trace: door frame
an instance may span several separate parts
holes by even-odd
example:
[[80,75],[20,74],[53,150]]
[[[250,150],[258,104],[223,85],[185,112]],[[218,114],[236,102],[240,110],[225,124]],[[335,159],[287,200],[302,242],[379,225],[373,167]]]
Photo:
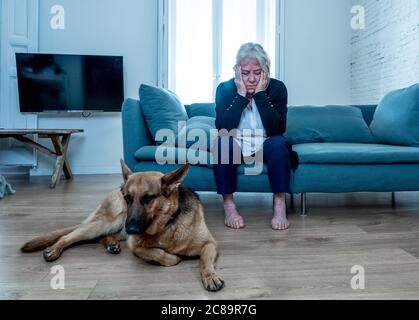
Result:
[[[0,70],[1,68],[0,91],[0,127],[15,129],[19,128],[28,129],[33,129],[37,128],[38,124],[37,114],[21,114],[19,111],[19,103],[16,68],[15,61],[15,52],[38,52],[39,16],[39,0],[0,0],[0,38],[3,39],[0,49]],[[10,165],[20,165],[32,167],[37,166],[37,154],[32,150],[29,151],[24,149],[21,144],[15,142],[11,139],[1,139],[0,146],[0,154],[2,158],[1,164]]]

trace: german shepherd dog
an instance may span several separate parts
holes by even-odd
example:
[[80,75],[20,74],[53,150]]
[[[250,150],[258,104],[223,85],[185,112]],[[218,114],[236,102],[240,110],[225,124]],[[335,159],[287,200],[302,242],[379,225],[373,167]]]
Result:
[[157,263],[163,266],[176,266],[185,257],[200,257],[200,269],[203,286],[209,291],[219,291],[224,285],[224,281],[217,275],[214,265],[217,255],[217,245],[206,225],[204,218],[203,207],[198,195],[180,184],[188,172],[188,163],[176,170],[165,174],[158,172],[149,172],[133,173],[121,159],[121,164],[124,181],[122,186],[108,194],[99,206],[81,224],[66,228],[60,229],[34,239],[23,245],[21,249],[24,253],[43,250],[44,259],[49,262],[58,259],[64,249],[77,242],[98,239],[106,248],[109,253],[116,254],[120,252],[119,240],[127,240],[130,250],[138,257],[152,263]]

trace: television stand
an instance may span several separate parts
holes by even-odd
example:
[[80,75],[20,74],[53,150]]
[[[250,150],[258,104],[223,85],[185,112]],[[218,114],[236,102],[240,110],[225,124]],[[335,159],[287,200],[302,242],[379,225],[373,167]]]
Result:
[[[85,132],[81,129],[0,129],[0,138],[13,138],[47,155],[56,159],[54,168],[50,184],[50,188],[54,188],[60,182],[61,172],[63,170],[66,179],[72,179],[73,177],[67,157],[67,151],[71,135],[71,134]],[[54,151],[30,139],[25,135],[37,134],[39,138],[50,138],[54,147]]]

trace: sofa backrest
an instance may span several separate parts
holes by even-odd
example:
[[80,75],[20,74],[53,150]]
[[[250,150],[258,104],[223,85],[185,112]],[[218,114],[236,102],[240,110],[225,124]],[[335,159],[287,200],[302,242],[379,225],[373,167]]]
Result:
[[[195,103],[197,104],[185,105],[185,107],[189,118],[196,116],[205,116],[214,117],[216,116],[215,109],[215,103]],[[377,105],[351,105],[360,109],[361,109],[364,119],[368,126],[369,126],[373,118]]]
[[368,126],[371,124],[377,105],[351,105],[360,109],[361,109],[364,119]]
[[[372,121],[373,117],[374,114],[377,107],[377,105],[350,105],[350,106],[359,108],[361,111],[365,121],[368,126],[369,126]],[[293,107],[299,107],[297,106],[293,106],[289,105],[288,108]]]
[[[152,138],[149,130],[146,124],[139,100],[133,99],[128,99],[124,101],[122,108],[123,136],[123,144],[124,160],[133,171],[137,161],[134,156],[135,152],[140,148],[144,146],[154,145],[155,143]],[[215,117],[215,103],[195,103],[197,104],[185,105],[189,118],[197,116],[204,116]],[[375,105],[353,105],[360,109],[368,126],[371,123],[376,107]]]
[[292,106],[288,107],[286,132],[283,134],[291,144],[333,142],[373,143],[375,142],[365,118],[370,116],[370,108],[364,108],[345,105],[346,106],[339,105],[317,106],[309,105],[307,106]]

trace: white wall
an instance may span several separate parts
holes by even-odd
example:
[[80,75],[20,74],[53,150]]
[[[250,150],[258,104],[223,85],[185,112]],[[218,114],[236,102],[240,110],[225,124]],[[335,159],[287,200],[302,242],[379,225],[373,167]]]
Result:
[[[125,96],[129,97],[138,98],[138,86],[143,83],[157,84],[157,0],[124,0],[120,1],[110,0],[41,0],[40,5],[39,51],[56,53],[120,55],[124,56]],[[120,112],[111,114],[96,114],[89,118],[84,118],[80,116],[62,114],[50,116],[40,115],[38,128],[80,128],[86,131],[82,134],[73,135],[69,148],[69,160],[74,174],[95,173],[120,173],[119,160],[122,156],[122,129]],[[65,30],[52,30],[50,26],[51,15],[50,10],[54,4],[63,5],[65,10]],[[37,170],[32,170],[31,174],[38,175],[44,174],[48,175],[52,173],[53,163],[51,159],[39,154],[39,166]]]
[[419,0],[387,0],[383,1],[367,0],[353,0],[353,3],[364,6],[366,15],[366,25],[364,30],[353,30],[352,35],[352,102],[363,104],[377,104],[385,94],[392,90],[409,86],[419,81]]
[[350,40],[351,33],[350,22],[351,15],[350,11],[351,5],[351,0],[284,0],[285,13],[284,74],[284,82],[288,88],[289,98],[289,105],[298,105],[311,104],[315,105],[334,104],[348,104],[350,100],[350,57],[351,53]]

